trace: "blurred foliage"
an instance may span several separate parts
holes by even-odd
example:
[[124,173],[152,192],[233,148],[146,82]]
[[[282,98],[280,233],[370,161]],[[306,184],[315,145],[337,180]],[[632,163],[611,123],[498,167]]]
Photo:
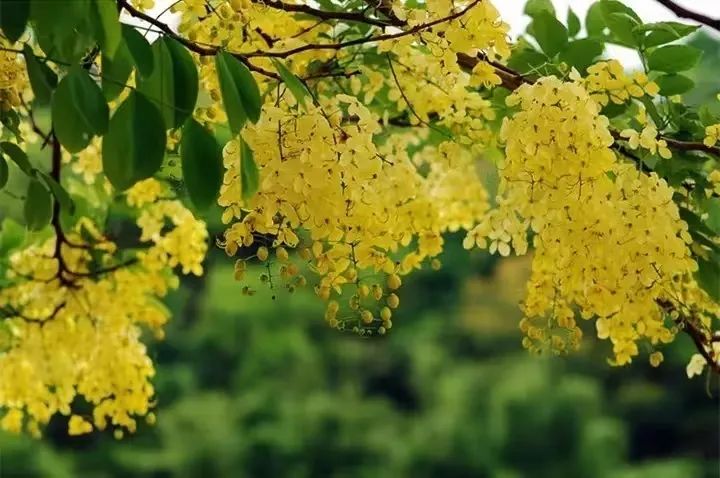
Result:
[[666,353],[667,362],[659,371],[642,362],[620,369],[603,364],[604,345],[588,340],[581,354],[567,358],[531,357],[519,347],[518,305],[529,266],[527,258],[498,261],[478,251],[468,259],[457,238],[449,238],[442,271],[419,274],[403,291],[403,306],[389,335],[367,340],[354,335],[340,336],[317,319],[321,306],[307,290],[271,299],[272,292],[258,284],[257,297],[242,296],[224,257],[211,257],[207,279],[187,280],[169,301],[174,317],[165,340],[152,346],[157,364],[158,422],[119,442],[109,433],[69,438],[61,418],[51,423],[44,441],[5,436],[0,439],[0,477],[263,477],[547,477],[694,478],[718,476],[717,400],[708,398],[700,381],[688,381],[684,375],[682,340]]

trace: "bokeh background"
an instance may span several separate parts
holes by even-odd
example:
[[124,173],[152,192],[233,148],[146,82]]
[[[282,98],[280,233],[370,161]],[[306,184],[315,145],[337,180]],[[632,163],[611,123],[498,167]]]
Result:
[[174,315],[165,341],[151,345],[157,365],[157,424],[141,424],[137,433],[118,442],[109,432],[68,438],[66,417],[54,418],[42,440],[0,435],[0,477],[92,478],[239,477],[545,477],[694,478],[718,476],[718,401],[708,396],[702,379],[688,380],[683,369],[692,345],[683,336],[665,352],[666,362],[659,370],[640,360],[625,368],[611,368],[605,361],[609,345],[589,339],[579,354],[564,358],[529,356],[520,346],[518,305],[529,268],[529,258],[495,259],[480,252],[469,254],[461,249],[459,237],[450,237],[442,271],[416,274],[402,289],[402,305],[389,335],[372,339],[340,334],[323,324],[322,306],[310,291],[276,295],[259,285],[256,297],[241,296],[228,259],[219,252],[209,258],[207,278],[186,281],[168,300]]
[[[393,328],[387,336],[367,339],[330,330],[322,320],[322,306],[309,289],[275,294],[257,282],[257,296],[242,296],[241,285],[233,280],[232,262],[216,247],[208,257],[205,278],[189,278],[167,299],[173,318],[161,343],[147,337],[157,366],[157,424],[141,424],[137,433],[118,442],[110,432],[68,438],[66,417],[54,417],[42,440],[0,434],[0,477],[66,478],[267,477],[448,477],[717,478],[720,474],[720,407],[717,384],[685,377],[685,365],[693,346],[684,335],[664,351],[665,363],[657,370],[640,357],[630,367],[612,368],[606,362],[610,345],[596,340],[591,323],[585,324],[587,338],[580,353],[567,357],[531,357],[522,349],[517,324],[531,257],[498,260],[482,252],[462,251],[460,235],[449,235],[442,270],[422,272],[406,278]],[[718,108],[720,45],[717,38],[698,34],[690,41],[706,51],[695,78],[699,89],[688,101]],[[126,233],[122,214],[113,222],[119,235]],[[214,235],[220,234],[222,227],[217,220],[209,222]],[[0,216],[18,215],[12,208],[3,208]],[[487,171],[488,187],[493,188],[493,172]]]

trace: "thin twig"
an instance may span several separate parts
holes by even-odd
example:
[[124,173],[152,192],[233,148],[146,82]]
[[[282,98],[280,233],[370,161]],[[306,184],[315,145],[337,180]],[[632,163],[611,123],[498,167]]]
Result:
[[289,50],[278,52],[269,52],[259,51],[247,53],[243,55],[247,58],[260,57],[266,57],[285,58],[303,52],[311,50],[340,50],[349,47],[369,43],[396,39],[422,32],[440,24],[452,21],[464,15],[483,0],[475,0],[467,6],[467,7],[452,14],[429,22],[420,24],[408,29],[396,33],[377,35],[373,35],[344,42],[321,44],[308,44]]
[[415,117],[423,124],[429,128],[434,130],[438,132],[451,139],[453,138],[443,131],[438,129],[428,122],[421,117],[416,111],[409,100],[400,84],[393,65],[392,60],[388,53],[386,56],[392,76],[397,87],[408,108]]
[[[177,41],[182,44],[190,50],[202,56],[213,56],[221,49],[217,46],[209,47],[203,47],[198,44],[175,33],[167,24],[156,19],[142,12],[131,5],[125,0],[118,0],[118,4],[122,6],[130,15],[145,21],[158,28],[167,36]],[[230,53],[241,61],[251,70],[273,79],[280,80],[279,75],[252,64],[245,56],[234,53]]]
[[656,0],[656,1],[670,10],[679,17],[690,19],[716,30],[720,32],[720,19],[712,18],[700,13],[689,10],[681,6],[670,0]]
[[292,4],[274,0],[257,0],[256,3],[280,10],[288,12],[304,13],[322,20],[339,20],[362,23],[379,27],[398,26],[403,25],[392,20],[386,21],[365,16],[362,12],[327,11],[318,9],[302,4]]

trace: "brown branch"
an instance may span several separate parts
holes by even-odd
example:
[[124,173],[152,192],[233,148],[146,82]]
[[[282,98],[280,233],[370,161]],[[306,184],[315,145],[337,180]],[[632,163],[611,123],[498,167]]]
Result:
[[[344,48],[373,42],[390,40],[418,33],[439,24],[457,19],[483,0],[475,0],[465,8],[448,16],[396,33],[371,36],[343,42],[326,44],[308,44],[289,50],[281,52],[266,52],[258,51],[245,54],[231,53],[252,70],[277,80],[282,81],[277,74],[264,70],[252,64],[248,59],[254,57],[268,57],[283,58],[309,50],[339,50]],[[472,57],[462,53],[457,54],[459,66],[470,71],[480,61],[485,61],[495,68],[496,73],[500,77],[502,86],[510,90],[514,90],[527,83],[532,84],[534,80],[497,62],[491,60],[482,54],[478,57]],[[192,51],[205,56],[214,55],[220,48],[216,46],[204,47],[177,34],[166,24],[155,19],[139,11],[128,4],[126,0],[118,0],[119,4],[125,8],[130,14],[147,22],[159,28],[162,32],[180,42]],[[669,148],[679,151],[698,151],[714,155],[720,156],[720,147],[710,147],[701,142],[684,141],[661,135],[658,137],[666,141]],[[386,4],[380,0],[378,8],[385,5],[383,14],[391,13]],[[618,138],[620,133],[615,130],[610,130],[614,137]],[[662,2],[667,0],[657,0]]]
[[712,349],[712,339],[709,339],[704,332],[688,321],[683,321],[683,329],[690,337],[695,345],[696,348],[706,361],[708,365],[714,373],[720,375],[720,365],[710,352]]
[[304,4],[291,4],[276,0],[256,0],[256,3],[265,5],[271,8],[288,12],[302,13],[324,20],[339,20],[353,22],[357,22],[380,27],[396,26],[400,26],[405,23],[397,23],[393,20],[385,21],[365,16],[362,12],[357,12],[330,11],[320,10]]
[[419,33],[440,24],[454,20],[464,15],[483,0],[475,0],[463,9],[450,15],[425,23],[417,25],[412,28],[395,33],[369,36],[344,42],[323,44],[308,44],[292,49],[280,52],[264,52],[260,51],[244,54],[245,58],[260,57],[264,57],[285,58],[305,51],[314,50],[339,50],[349,47],[374,42],[391,40]]
[[[694,324],[691,318],[680,316],[676,321],[683,331],[690,336],[699,354],[703,356],[711,370],[720,376],[720,365],[712,353],[713,348],[712,343],[714,339],[713,335],[704,331]],[[675,306],[671,301],[664,299],[657,299],[656,303],[662,308],[665,313],[669,314],[677,310]]]
[[[701,142],[694,142],[679,140],[663,135],[659,135],[658,138],[666,141],[668,148],[678,151],[688,152],[693,151],[698,151],[718,156],[720,157],[720,147],[714,146],[708,146]],[[628,139],[621,137],[620,132],[614,129],[609,130],[616,141],[620,140],[624,141]]]
[[[485,56],[474,57],[461,53],[457,53],[458,64],[467,71],[471,71],[480,61],[485,61],[495,68],[495,71],[501,79],[501,85],[507,89],[513,91],[524,84],[533,84],[536,80],[528,77],[506,66],[490,60]],[[702,142],[678,140],[664,135],[659,135],[658,138],[666,141],[669,148],[678,151],[688,152],[691,151],[698,151],[713,155],[720,157],[720,147],[714,146],[707,146]],[[616,140],[625,139],[620,136],[620,132],[612,128],[610,132]]]
[[[87,272],[73,271],[66,262],[62,252],[63,245],[73,248],[91,249],[90,246],[76,244],[70,241],[65,234],[61,224],[61,209],[60,202],[54,198],[53,203],[52,219],[51,223],[56,237],[54,249],[52,257],[58,262],[58,269],[53,279],[58,279],[61,285],[70,288],[77,288],[76,279],[83,277],[97,277],[103,274],[109,273],[136,263],[137,259],[135,258],[110,266]],[[54,132],[52,130],[49,135],[52,151],[50,176],[59,184],[61,184],[61,175],[62,155],[61,146]]]
[[335,71],[321,72],[309,75],[300,79],[303,81],[314,80],[324,78],[335,78],[339,77],[348,78],[361,74],[362,72],[358,70],[354,70],[350,71]]
[[365,3],[372,9],[382,14],[390,20],[394,25],[398,26],[402,26],[406,25],[406,21],[401,19],[396,16],[392,9],[392,2],[389,0],[365,0]]
[[720,32],[720,19],[712,18],[700,13],[689,10],[677,4],[671,0],[655,0],[659,3],[671,11],[679,17],[693,20],[704,25],[714,29]]
[[32,128],[34,132],[40,136],[44,140],[43,145],[47,144],[49,140],[48,134],[43,131],[38,125],[35,119],[32,111],[28,104],[25,101],[21,94],[20,99],[21,103],[25,109]]
[[[165,23],[136,9],[125,0],[118,0],[118,4],[134,17],[141,19],[161,30],[163,34],[177,41],[190,50],[202,56],[213,56],[221,49],[216,46],[205,47],[198,44],[177,34]],[[246,65],[251,70],[273,79],[280,81],[282,79],[277,74],[266,70],[251,63],[246,56],[235,53],[230,53],[235,57]]]
[[406,95],[400,83],[394,68],[392,60],[388,53],[386,56],[391,73],[395,83],[400,93],[408,108],[415,118],[422,124],[436,131],[449,138],[453,137],[435,127],[430,123],[424,119],[417,113],[412,104]]
[[720,157],[720,147],[714,146],[708,146],[701,142],[694,142],[678,140],[662,135],[659,138],[665,140],[669,148],[680,151],[700,151]]
[[[69,270],[62,253],[62,245],[66,239],[61,224],[60,216],[61,212],[60,203],[55,197],[53,201],[52,221],[51,223],[56,236],[53,258],[57,261],[58,267],[56,278],[60,281],[61,285],[68,287],[75,287],[74,282],[65,275]],[[52,151],[50,176],[59,184],[61,184],[61,162],[62,156],[60,143],[52,130],[49,135]]]
[[51,319],[52,319],[66,306],[66,302],[62,301],[54,307],[52,311],[47,316],[39,318],[29,317],[25,315],[14,307],[10,305],[4,307],[0,307],[0,319],[19,319],[29,324],[38,324],[42,327]]
[[480,61],[484,61],[494,67],[497,75],[501,78],[501,86],[512,91],[520,87],[521,85],[526,83],[530,84],[534,82],[520,73],[512,70],[507,67],[489,59],[484,55],[477,57],[473,57],[463,53],[458,53],[457,58],[458,64],[467,71],[471,71]]

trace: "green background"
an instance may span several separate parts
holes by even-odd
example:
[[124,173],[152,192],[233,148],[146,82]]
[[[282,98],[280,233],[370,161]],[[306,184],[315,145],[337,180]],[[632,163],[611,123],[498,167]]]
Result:
[[[707,396],[703,379],[686,380],[684,365],[692,346],[683,335],[666,352],[666,362],[657,370],[640,358],[628,368],[613,368],[605,363],[609,344],[589,338],[580,353],[565,358],[531,357],[520,347],[519,308],[530,259],[516,258],[499,261],[480,252],[468,253],[459,247],[460,237],[449,237],[443,270],[422,272],[407,280],[401,292],[402,305],[387,336],[368,339],[331,330],[322,321],[322,306],[309,289],[271,299],[272,292],[258,283],[258,295],[246,298],[232,279],[231,263],[219,250],[209,257],[207,278],[187,280],[168,300],[173,313],[165,341],[151,345],[152,355],[157,364],[157,425],[141,424],[137,433],[117,442],[109,432],[67,438],[65,416],[53,419],[42,441],[6,436],[0,438],[0,476],[77,477],[233,477],[237,476],[340,477],[636,477],[685,478],[718,476],[718,401]],[[260,268],[248,274],[259,277]]]

